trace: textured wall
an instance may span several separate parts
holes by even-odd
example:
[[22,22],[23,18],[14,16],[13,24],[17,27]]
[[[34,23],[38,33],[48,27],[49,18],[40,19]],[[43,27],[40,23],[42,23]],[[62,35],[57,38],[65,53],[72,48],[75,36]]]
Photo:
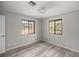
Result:
[[[72,12],[60,15],[47,18],[42,20],[42,34],[43,40],[47,41],[53,44],[56,44],[63,47],[71,49],[75,51],[78,51],[79,53],[79,11],[76,11]],[[49,34],[48,29],[48,21],[50,20],[54,20],[55,19],[62,19],[63,27],[63,35]]]
[[[6,22],[6,39],[7,37],[6,42],[6,48],[7,50],[15,48],[23,45],[27,45],[28,44],[36,41],[40,38],[40,34],[39,34],[41,30],[40,29],[40,23],[39,19],[32,17],[22,15],[8,12],[2,12],[3,16],[4,15],[6,19],[5,18]],[[22,25],[21,20],[22,18],[26,18],[28,20],[34,20],[36,25],[35,28],[36,31],[35,34],[31,35],[33,34],[26,35],[22,35],[21,33]]]

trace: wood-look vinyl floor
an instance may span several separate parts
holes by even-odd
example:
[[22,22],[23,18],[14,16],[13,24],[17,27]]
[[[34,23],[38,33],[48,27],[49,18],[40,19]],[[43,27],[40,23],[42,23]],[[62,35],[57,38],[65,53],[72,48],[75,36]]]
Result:
[[16,49],[12,50],[13,51],[8,51],[7,53],[2,56],[5,57],[79,57],[79,53],[75,52],[72,51],[64,48],[62,48],[58,46],[50,44],[46,42],[41,42],[34,44],[31,46],[27,48],[19,49],[16,51]]

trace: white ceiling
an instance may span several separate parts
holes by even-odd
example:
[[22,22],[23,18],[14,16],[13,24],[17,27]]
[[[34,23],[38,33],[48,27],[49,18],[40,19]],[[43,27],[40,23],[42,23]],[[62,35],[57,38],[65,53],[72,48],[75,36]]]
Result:
[[36,5],[35,6],[31,6],[27,3],[30,1],[2,1],[4,2],[0,2],[2,7],[2,10],[10,12],[19,13],[26,15],[32,16],[35,17],[43,18],[52,16],[61,14],[74,11],[79,10],[79,2],[77,1],[35,1]]

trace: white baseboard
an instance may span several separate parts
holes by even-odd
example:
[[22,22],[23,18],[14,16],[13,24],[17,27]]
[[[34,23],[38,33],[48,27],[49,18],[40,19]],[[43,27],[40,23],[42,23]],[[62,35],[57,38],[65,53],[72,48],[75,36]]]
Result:
[[39,41],[38,39],[27,43],[25,43],[21,45],[8,49],[6,51],[13,49],[15,49],[19,47],[20,47],[31,44]]
[[79,53],[79,50],[76,50],[66,46],[64,46],[58,43],[47,41],[49,40],[42,40],[47,42],[48,42],[48,43],[56,45],[63,48],[68,49],[75,52]]

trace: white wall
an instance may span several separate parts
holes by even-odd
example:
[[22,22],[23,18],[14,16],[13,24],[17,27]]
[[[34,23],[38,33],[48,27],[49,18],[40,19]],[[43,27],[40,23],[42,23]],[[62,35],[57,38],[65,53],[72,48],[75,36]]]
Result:
[[[54,44],[67,48],[71,49],[75,51],[79,52],[79,25],[78,27],[79,21],[79,11],[75,11],[75,12],[68,13],[56,16],[55,16],[41,20],[40,20],[37,18],[26,16],[13,13],[7,12],[1,12],[1,14],[5,15],[6,19],[6,32],[7,36],[6,43],[6,48],[7,50],[15,48],[19,46],[23,45],[27,44],[26,45],[34,41],[38,41],[36,40],[41,39],[53,44]],[[32,35],[22,35],[20,34],[20,30],[22,25],[21,24],[21,20],[22,18],[31,19],[36,21],[36,34]],[[59,35],[49,34],[48,29],[48,21],[51,20],[55,19],[59,19],[60,17],[63,21],[63,35]]]
[[[71,49],[75,51],[79,52],[79,11],[76,11],[72,12],[60,15],[56,16],[53,16],[49,18],[45,19],[44,19],[40,22],[42,22],[42,34],[43,40],[44,40],[53,44],[54,44],[67,48]],[[48,21],[50,20],[54,20],[55,19],[62,19],[63,21],[62,20],[63,24],[63,35],[49,34],[48,29]]]
[[[12,49],[23,45],[26,45],[33,42],[37,41],[40,37],[40,31],[41,33],[40,27],[40,23],[39,19],[27,16],[17,14],[8,12],[2,12],[3,15],[5,15],[6,21],[6,39],[7,37],[6,42],[6,50]],[[33,34],[27,35],[22,35],[21,32],[22,25],[21,21],[24,17],[25,18],[28,20],[33,20],[37,23],[34,24],[36,24],[35,28],[36,26],[35,30],[36,30],[35,34],[31,35]]]

